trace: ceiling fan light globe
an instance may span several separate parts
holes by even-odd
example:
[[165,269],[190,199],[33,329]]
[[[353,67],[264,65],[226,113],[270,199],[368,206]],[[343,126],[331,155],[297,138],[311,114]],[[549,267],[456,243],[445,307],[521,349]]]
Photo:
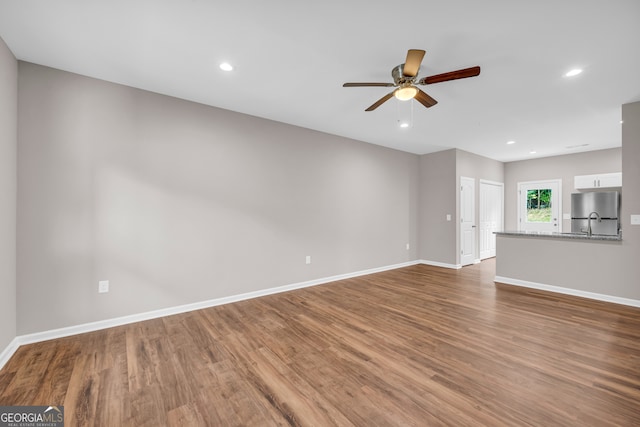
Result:
[[418,89],[412,86],[408,86],[406,87],[398,88],[394,93],[394,95],[398,100],[405,101],[409,100],[414,98],[418,92]]

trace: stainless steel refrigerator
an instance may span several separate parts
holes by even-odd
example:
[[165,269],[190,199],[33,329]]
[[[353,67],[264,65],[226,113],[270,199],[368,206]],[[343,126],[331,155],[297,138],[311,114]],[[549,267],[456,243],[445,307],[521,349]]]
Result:
[[593,235],[618,235],[620,230],[619,212],[620,202],[620,194],[616,191],[609,191],[605,192],[596,192],[574,193],[571,196],[571,232],[587,232],[590,223]]

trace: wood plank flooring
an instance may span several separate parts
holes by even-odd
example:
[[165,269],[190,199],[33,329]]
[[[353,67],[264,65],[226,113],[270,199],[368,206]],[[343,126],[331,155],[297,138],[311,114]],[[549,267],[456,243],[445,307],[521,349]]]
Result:
[[640,309],[492,283],[495,264],[492,259],[458,271],[419,265],[266,297],[21,347],[0,373],[0,405],[64,405],[67,426],[455,426],[640,426]]

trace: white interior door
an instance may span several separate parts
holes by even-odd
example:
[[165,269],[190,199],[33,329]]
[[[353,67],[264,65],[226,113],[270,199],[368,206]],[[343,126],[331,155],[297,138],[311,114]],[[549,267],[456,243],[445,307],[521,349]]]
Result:
[[479,246],[480,260],[496,256],[496,236],[494,232],[503,231],[504,191],[504,184],[490,181],[481,180],[479,190]]
[[520,231],[544,233],[558,232],[562,232],[562,222],[561,218],[562,206],[561,207],[562,196],[561,192],[562,186],[561,180],[552,180],[518,183],[518,228]]
[[461,266],[473,264],[475,260],[475,178],[460,177],[460,232],[461,240],[460,245],[461,249],[460,262]]

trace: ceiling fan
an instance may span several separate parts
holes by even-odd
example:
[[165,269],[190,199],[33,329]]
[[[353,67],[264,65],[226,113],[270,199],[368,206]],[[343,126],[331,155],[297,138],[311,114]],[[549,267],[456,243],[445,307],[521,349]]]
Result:
[[458,70],[417,79],[418,72],[423,58],[425,54],[425,50],[411,49],[407,53],[405,63],[397,66],[392,70],[393,83],[344,83],[342,87],[396,87],[398,88],[384,96],[369,107],[364,111],[372,111],[394,96],[400,100],[406,100],[415,99],[427,108],[431,107],[437,103],[436,100],[414,85],[424,85],[477,76],[480,74],[480,67],[478,66]]

